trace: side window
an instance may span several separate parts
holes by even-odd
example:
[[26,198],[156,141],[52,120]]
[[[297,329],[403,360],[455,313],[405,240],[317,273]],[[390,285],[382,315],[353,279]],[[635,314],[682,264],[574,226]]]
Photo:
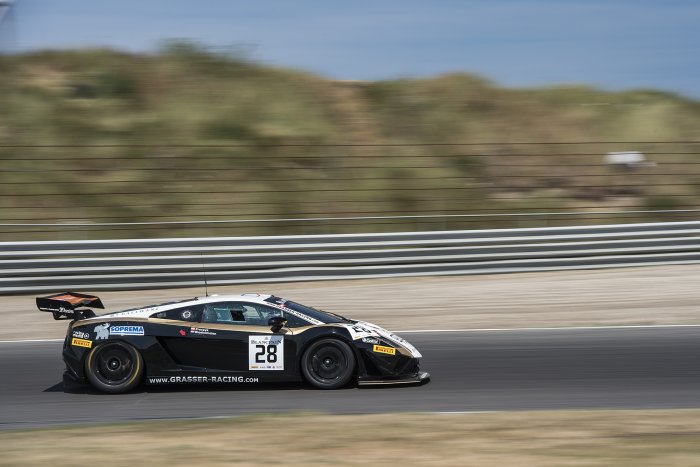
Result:
[[270,317],[277,316],[284,316],[287,320],[287,327],[293,328],[296,327],[303,327],[311,324],[302,319],[288,313],[284,313],[280,310],[276,308],[256,303],[248,303],[257,310],[260,315],[261,325],[267,325]]
[[245,320],[242,307],[233,302],[218,302],[216,303],[210,303],[205,305],[203,315],[202,322],[209,323],[240,324],[245,322]]
[[166,311],[157,313],[150,317],[157,318],[192,322],[199,322],[202,314],[203,305],[194,305],[192,306],[184,307]]
[[268,321],[271,317],[278,316],[282,316],[282,312],[275,308],[255,303],[248,304],[254,309],[258,319],[263,321],[266,326]]
[[205,305],[202,320],[205,323],[214,323],[233,324],[248,325],[267,326],[269,318],[273,316],[281,316],[281,311],[275,308],[255,303],[245,302],[219,302]]
[[285,313],[278,309],[273,307],[257,303],[245,302],[218,302],[205,305],[201,321],[204,323],[216,323],[261,326],[267,326],[270,318],[276,316],[284,316],[287,320],[287,326],[292,328],[297,327],[303,327],[311,324],[291,314]]
[[276,308],[264,305],[251,303],[250,305],[256,308],[261,316],[260,316],[263,321],[263,325],[267,325],[268,319],[274,316],[284,316],[287,320],[287,326],[291,328],[308,326],[311,324],[298,317],[288,313],[282,313],[282,311]]

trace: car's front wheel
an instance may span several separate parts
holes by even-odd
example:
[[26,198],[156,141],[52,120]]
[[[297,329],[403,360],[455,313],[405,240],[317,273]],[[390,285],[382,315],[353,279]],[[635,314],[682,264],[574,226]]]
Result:
[[86,375],[91,384],[99,390],[110,393],[123,393],[135,388],[141,381],[144,368],[143,358],[133,346],[122,342],[109,342],[96,346],[89,354],[86,361]]
[[315,387],[323,389],[335,389],[347,385],[354,375],[355,365],[355,358],[352,349],[343,341],[336,339],[322,339],[312,344],[303,354],[301,365],[302,371],[307,381]]

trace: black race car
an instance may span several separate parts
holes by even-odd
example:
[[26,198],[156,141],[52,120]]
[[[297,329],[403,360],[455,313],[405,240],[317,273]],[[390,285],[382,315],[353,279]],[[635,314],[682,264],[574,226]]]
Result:
[[334,389],[356,382],[361,385],[420,383],[429,380],[429,374],[419,370],[420,353],[407,341],[376,325],[353,320],[270,295],[256,294],[209,296],[145,307],[96,316],[91,308],[105,308],[97,296],[68,292],[35,299],[38,309],[53,313],[54,318],[70,320],[63,350],[66,371],[64,377],[80,382],[88,382],[101,391],[115,393],[129,391],[143,382],[152,385],[183,383],[255,384],[259,383],[304,380],[317,388]]

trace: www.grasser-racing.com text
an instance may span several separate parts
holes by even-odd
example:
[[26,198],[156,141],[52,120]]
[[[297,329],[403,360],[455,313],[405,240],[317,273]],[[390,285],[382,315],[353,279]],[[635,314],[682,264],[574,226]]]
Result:
[[149,377],[148,382],[152,384],[189,383],[258,383],[259,379],[255,377],[229,376],[170,376],[168,377]]

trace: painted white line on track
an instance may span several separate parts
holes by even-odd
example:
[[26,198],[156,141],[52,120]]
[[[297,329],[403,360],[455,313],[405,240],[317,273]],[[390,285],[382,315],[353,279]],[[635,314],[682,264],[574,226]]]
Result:
[[[623,325],[601,326],[583,326],[561,327],[534,327],[512,328],[474,328],[452,329],[432,329],[410,330],[399,330],[390,332],[397,334],[426,333],[446,333],[450,332],[454,333],[467,332],[475,333],[482,332],[507,332],[530,331],[561,331],[592,330],[607,330],[644,329],[687,328],[700,328],[700,324],[670,324],[666,325]],[[0,340],[0,344],[35,343],[43,343],[64,342],[64,339],[37,339],[15,340]]]
[[[453,411],[428,411],[406,412],[397,411],[383,412],[360,412],[356,413],[352,412],[347,413],[341,412],[342,413],[324,412],[317,415],[323,416],[361,416],[384,415],[388,414],[397,415],[415,414],[442,415],[457,415],[480,414],[488,414],[508,412],[512,412],[512,410],[507,410],[475,410]],[[157,418],[153,419],[137,419],[137,421],[185,421],[208,420],[214,420],[231,419],[243,417],[250,414],[244,414],[218,415],[211,416],[191,417]],[[542,412],[547,409],[541,409]],[[275,414],[270,414],[274,416]]]
[[0,340],[0,344],[17,343],[45,343],[58,342],[62,342],[65,340],[63,339],[27,339],[25,340]]
[[530,331],[565,331],[588,330],[615,330],[636,329],[691,328],[700,327],[700,324],[671,324],[667,325],[622,325],[600,326],[583,326],[561,327],[535,327],[513,328],[476,328],[454,329],[433,329],[411,330],[399,330],[390,332],[397,334],[420,333],[437,333],[460,332],[507,332]]

